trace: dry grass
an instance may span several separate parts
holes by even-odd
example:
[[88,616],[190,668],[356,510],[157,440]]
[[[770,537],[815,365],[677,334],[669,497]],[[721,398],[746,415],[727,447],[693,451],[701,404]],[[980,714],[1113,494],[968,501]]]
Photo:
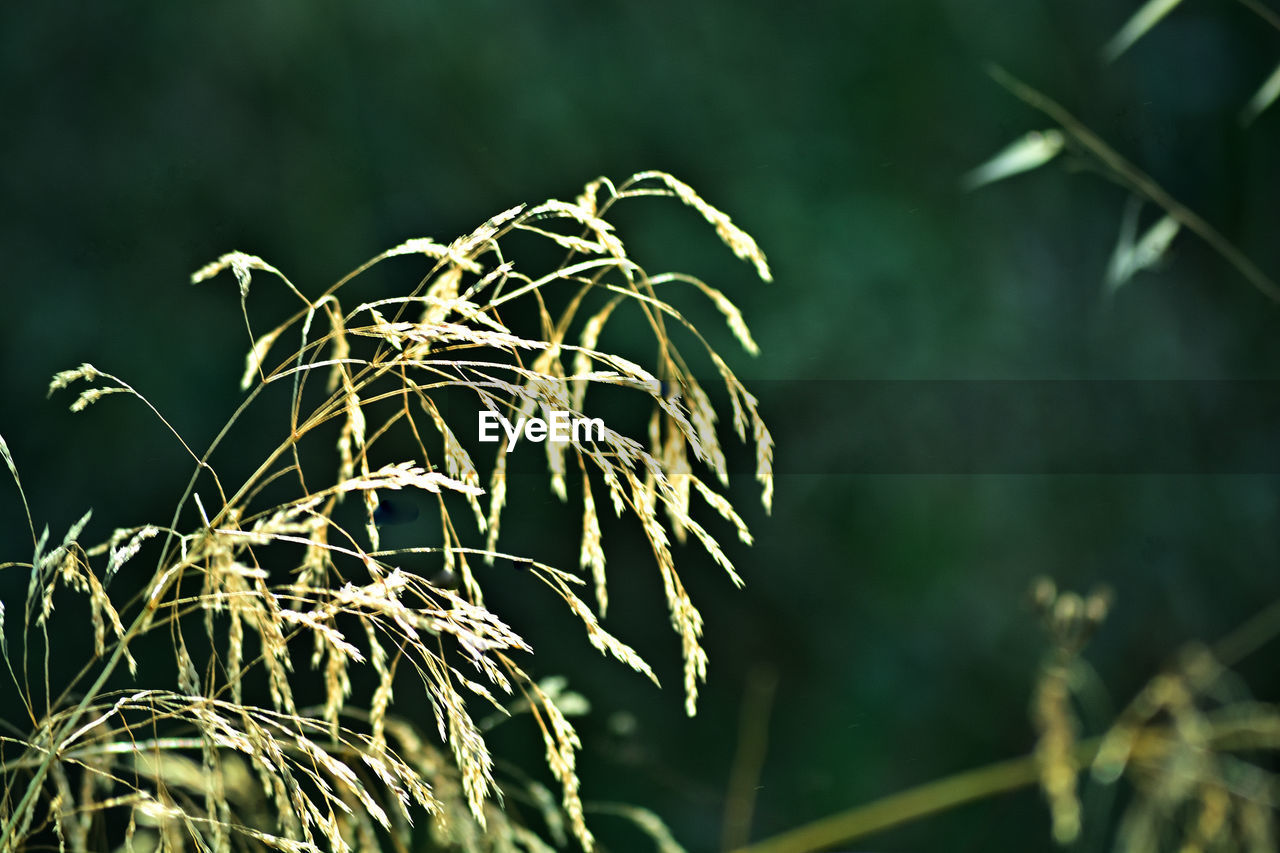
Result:
[[[750,393],[671,298],[680,290],[706,296],[747,351],[757,350],[738,309],[721,292],[686,274],[650,275],[630,257],[607,217],[617,203],[642,196],[667,196],[695,209],[734,253],[770,279],[763,252],[729,218],[671,175],[647,171],[618,184],[596,179],[577,199],[511,208],[449,244],[413,239],[372,259],[314,299],[264,260],[234,251],[196,272],[193,283],[233,273],[252,340],[244,374],[245,402],[205,453],[186,447],[197,467],[171,521],[119,530],[98,546],[80,544],[88,514],[56,544],[30,521],[34,555],[5,569],[30,573],[25,603],[7,602],[19,643],[2,651],[30,731],[0,738],[0,851],[52,840],[65,849],[194,850],[409,849],[414,820],[425,815],[431,841],[448,849],[544,851],[566,831],[591,850],[575,762],[580,743],[570,717],[586,704],[557,680],[537,679],[526,669],[531,646],[486,604],[482,562],[514,561],[559,599],[596,649],[657,682],[648,662],[600,623],[609,599],[598,497],[618,515],[633,515],[651,546],[673,627],[683,648],[686,711],[693,715],[707,664],[701,618],[678,573],[671,541],[693,535],[737,585],[742,582],[712,533],[691,517],[695,495],[750,543],[742,518],[701,472],[726,485],[730,477],[717,428],[719,415],[676,341],[692,341],[723,383],[737,437],[754,443],[764,505],[772,500],[772,442]],[[581,565],[562,568],[501,547],[502,522],[509,502],[505,437],[485,475],[466,445],[479,408],[514,418],[559,410],[605,419],[604,440],[520,447],[514,452],[545,453],[551,489],[565,502],[581,483]],[[218,474],[219,449],[250,407],[278,390],[287,389],[289,407],[280,442],[242,483]],[[486,720],[526,714],[541,737],[558,796],[527,775],[503,774],[485,739]],[[86,596],[92,616],[96,657],[68,684],[52,684],[47,664],[58,599]],[[438,541],[407,549],[382,549],[374,513],[388,493],[418,491],[437,509]],[[406,295],[369,301],[347,296],[371,266],[404,254],[422,259],[426,276]],[[49,389],[80,388],[73,412],[115,393],[146,399],[119,378],[84,364],[56,375]],[[298,300],[297,313],[266,333],[252,333],[250,290],[275,278]],[[654,360],[645,367],[602,346],[609,320],[640,325],[652,334]],[[637,435],[591,403],[604,392],[642,398],[652,411],[647,430]],[[524,270],[507,245],[522,239],[551,244],[563,259],[547,270]],[[396,696],[423,688],[436,726],[425,733],[395,712]],[[323,702],[303,706],[294,667],[304,660],[323,676]],[[659,820],[641,810],[620,808],[665,849],[677,849]],[[151,636],[173,652],[172,663],[140,666],[134,652]],[[137,579],[142,552],[157,558],[132,597],[111,586],[122,569]],[[443,397],[465,395],[475,407],[470,420],[444,416]],[[442,572],[429,580],[401,564],[425,557]],[[143,687],[116,688],[121,663]],[[23,488],[7,446],[0,447],[20,493]],[[594,609],[578,592],[587,583],[594,587]],[[375,686],[363,696],[352,687],[361,679]],[[540,813],[540,828],[518,817]]]
[[[1113,799],[1117,784],[1127,779],[1130,794],[1116,829],[1114,849],[1144,853],[1175,849],[1183,852],[1236,851],[1267,853],[1276,849],[1275,819],[1277,776],[1269,769],[1270,753],[1280,747],[1280,714],[1274,706],[1254,701],[1226,663],[1240,651],[1231,637],[1213,649],[1196,643],[1180,651],[1166,671],[1156,675],[1106,727],[1102,734],[1085,745],[1077,739],[1082,726],[1077,707],[1089,708],[1090,687],[1097,679],[1079,655],[1089,636],[1105,618],[1111,596],[1103,590],[1084,598],[1073,593],[1057,593],[1051,581],[1040,579],[1034,591],[1051,638],[1051,651],[1042,666],[1032,703],[1032,718],[1040,736],[1034,756],[1041,786],[1051,811],[1054,839],[1063,846],[1078,843],[1090,827],[1083,822],[1082,790],[1099,804]],[[1110,822],[1105,808],[1093,808],[1093,837]]]

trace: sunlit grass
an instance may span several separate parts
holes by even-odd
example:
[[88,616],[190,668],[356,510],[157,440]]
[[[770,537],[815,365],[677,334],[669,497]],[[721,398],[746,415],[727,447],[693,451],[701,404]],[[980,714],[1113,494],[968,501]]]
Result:
[[[674,199],[702,215],[729,249],[768,281],[770,268],[754,240],[684,183],[662,172],[645,172],[622,183],[593,180],[576,199],[510,208],[450,243],[412,239],[373,258],[323,293],[311,296],[262,258],[234,251],[195,272],[193,282],[234,277],[251,339],[243,377],[244,402],[209,448],[199,453],[170,428],[196,465],[172,518],[118,531],[100,545],[80,542],[91,514],[57,537],[28,517],[33,556],[3,569],[30,573],[25,600],[5,602],[17,642],[1,649],[26,732],[0,738],[0,851],[53,842],[68,849],[291,850],[405,849],[426,839],[450,849],[546,851],[570,834],[591,850],[576,764],[580,742],[571,718],[589,705],[560,679],[536,678],[527,669],[532,647],[486,602],[483,563],[503,562],[527,570],[597,650],[657,683],[648,661],[602,626],[609,590],[600,506],[635,520],[650,545],[671,624],[681,642],[686,710],[692,716],[707,669],[702,616],[680,578],[671,540],[694,537],[736,585],[742,581],[714,534],[693,518],[691,503],[701,500],[747,543],[747,526],[721,491],[729,482],[717,410],[694,370],[709,365],[723,388],[734,433],[754,446],[764,505],[772,502],[772,441],[752,397],[713,345],[675,305],[706,297],[748,353],[757,348],[738,309],[723,293],[691,275],[648,273],[629,253],[608,217],[615,206],[644,196]],[[526,497],[508,487],[506,437],[490,461],[475,454],[476,413],[487,410],[514,419],[558,412],[601,418],[604,432],[517,450],[544,454],[549,487],[563,502],[579,501],[581,524],[553,534],[580,538],[579,565],[555,566],[534,552],[503,548],[502,518]],[[288,392],[275,446],[241,482],[225,478],[229,432],[279,388]],[[493,720],[527,715],[560,791],[553,797],[532,775],[503,773],[485,735]],[[50,676],[49,658],[59,656],[60,599],[88,599],[95,656],[65,684]],[[387,496],[411,490],[437,509],[422,546],[383,549],[377,514]],[[70,408],[79,413],[111,395],[131,396],[164,422],[162,414],[124,380],[86,364],[55,375],[49,392],[76,391]],[[368,300],[360,295],[361,273],[399,255],[421,260],[422,281],[404,295]],[[252,290],[286,287],[298,310],[264,333],[253,332]],[[596,398],[606,388],[648,405],[648,427],[616,421]],[[647,330],[653,358],[644,365],[609,348],[610,329]],[[562,260],[546,269],[527,269],[508,245],[520,238],[550,245]],[[640,808],[617,808],[669,850],[674,846],[660,821]],[[397,693],[415,682],[426,693],[426,714],[398,713]],[[322,702],[303,704],[298,670],[307,665],[320,675]],[[144,645],[172,650],[164,664],[136,653]],[[432,562],[429,578],[408,567],[408,558]],[[20,494],[19,466],[0,445]]]

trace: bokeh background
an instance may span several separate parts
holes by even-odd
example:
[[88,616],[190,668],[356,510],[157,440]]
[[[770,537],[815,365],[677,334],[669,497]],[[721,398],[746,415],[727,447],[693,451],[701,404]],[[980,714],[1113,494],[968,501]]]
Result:
[[[231,248],[261,255],[313,295],[365,259],[411,236],[448,240],[515,203],[572,197],[588,179],[660,168],[683,178],[758,238],[777,280],[763,285],[686,209],[648,205],[623,236],[649,268],[693,271],[725,290],[744,311],[763,353],[730,359],[760,396],[776,437],[779,479],[773,516],[764,516],[748,477],[733,490],[759,539],[731,552],[749,585],[739,593],[690,547],[679,559],[706,619],[711,671],[698,718],[683,717],[677,643],[661,610],[659,581],[638,535],[617,531],[609,560],[617,584],[607,625],[657,664],[664,690],[594,656],[552,598],[521,597],[512,622],[541,641],[537,670],[564,673],[595,705],[582,727],[584,797],[638,803],[659,812],[691,851],[717,848],[745,698],[774,678],[769,724],[751,834],[758,839],[898,789],[1032,748],[1027,698],[1046,645],[1026,589],[1043,572],[1070,589],[1110,584],[1117,603],[1088,652],[1115,705],[1122,706],[1184,641],[1219,636],[1277,595],[1279,483],[1273,466],[1087,469],[939,471],[814,464],[888,428],[875,410],[841,397],[862,380],[1273,380],[1280,371],[1280,311],[1193,236],[1180,234],[1165,262],[1107,298],[1102,281],[1127,200],[1124,190],[1067,160],[970,194],[959,177],[1024,132],[1050,126],[983,73],[993,60],[1054,97],[1226,235],[1271,276],[1279,275],[1280,109],[1242,130],[1237,114],[1280,57],[1280,35],[1239,4],[1186,3],[1112,66],[1098,52],[1138,4],[1111,0],[951,0],[809,4],[745,2],[599,4],[470,2],[74,3],[56,0],[0,12],[0,288],[0,428],[20,465],[36,515],[57,533],[93,506],[91,535],[168,516],[189,470],[180,448],[142,409],[116,397],[77,417],[44,394],[51,373],[87,360],[132,381],[194,446],[205,446],[234,407],[247,337],[230,277],[192,288],[189,273]],[[878,850],[1049,849],[1047,812],[1034,790],[962,809],[864,842]],[[523,525],[563,530],[570,555],[578,530],[532,478]],[[25,558],[25,527],[13,489],[0,488],[4,560]],[[274,324],[291,304],[264,279],[249,298],[260,330]],[[1275,700],[1276,674],[1265,651],[1241,667],[1258,698]],[[600,817],[595,826],[614,849],[647,849],[645,839]],[[505,747],[539,765],[537,738],[529,728],[506,736]],[[1103,433],[1141,447],[1141,427],[1111,418]],[[26,578],[0,574],[4,599],[22,595]],[[710,310],[702,319],[727,351],[733,343]],[[1231,447],[1230,422],[1208,440]]]

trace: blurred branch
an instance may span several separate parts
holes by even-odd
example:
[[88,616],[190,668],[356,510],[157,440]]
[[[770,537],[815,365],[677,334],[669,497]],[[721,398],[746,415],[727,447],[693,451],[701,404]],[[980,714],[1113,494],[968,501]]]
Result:
[[[856,839],[984,798],[1017,790],[1036,783],[1039,778],[1039,762],[1034,754],[1002,761],[933,781],[817,821],[766,840],[738,849],[733,853],[805,853]],[[1081,766],[1091,761],[1102,739],[1094,738],[1077,744],[1074,757]]]
[[730,775],[725,805],[722,848],[727,851],[746,843],[749,838],[758,787],[768,742],[769,722],[778,680],[777,668],[768,665],[754,667],[748,677],[740,720],[737,749]]
[[1256,0],[1239,0],[1240,3],[1260,17],[1274,28],[1280,31],[1280,15],[1271,10]]
[[1213,652],[1216,659],[1225,666],[1233,666],[1237,663],[1280,635],[1280,599],[1272,603],[1223,637],[1214,645]]
[[1162,208],[1178,223],[1195,233],[1227,261],[1258,290],[1274,302],[1280,303],[1280,287],[1256,266],[1233,244],[1205,220],[1174,198],[1150,177],[1127,160],[1057,102],[1021,81],[999,66],[992,64],[986,69],[993,79],[1017,98],[1057,122],[1062,129],[1106,166],[1126,187]]

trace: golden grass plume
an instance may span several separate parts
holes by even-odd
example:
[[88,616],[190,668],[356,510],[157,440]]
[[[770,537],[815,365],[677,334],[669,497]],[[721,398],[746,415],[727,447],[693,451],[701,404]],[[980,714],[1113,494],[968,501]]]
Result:
[[[414,820],[425,817],[430,842],[465,850],[545,850],[566,829],[587,851],[594,847],[575,765],[580,743],[571,718],[588,704],[557,681],[529,672],[530,644],[486,603],[483,564],[501,560],[526,569],[582,628],[593,647],[654,681],[651,665],[601,623],[609,598],[600,495],[618,516],[633,515],[652,548],[671,623],[682,645],[686,708],[693,715],[707,664],[701,618],[677,570],[671,539],[694,536],[737,585],[742,580],[712,532],[693,518],[695,495],[749,544],[745,521],[703,473],[725,486],[730,474],[717,429],[718,413],[677,341],[692,342],[723,384],[738,438],[753,443],[764,505],[772,496],[772,440],[753,398],[691,319],[677,307],[681,290],[708,300],[749,354],[758,350],[740,311],[723,292],[690,275],[649,275],[629,254],[608,216],[617,204],[639,197],[673,197],[705,218],[728,248],[769,281],[769,266],[755,241],[686,184],[662,172],[642,172],[617,185],[602,177],[575,199],[510,208],[449,243],[414,238],[378,255],[313,299],[266,260],[231,251],[194,273],[193,284],[233,273],[250,339],[242,379],[245,401],[208,449],[197,453],[174,431],[196,467],[171,520],[118,529],[99,545],[81,545],[89,513],[57,540],[31,523],[33,557],[2,568],[30,573],[25,602],[7,602],[20,644],[0,647],[30,732],[0,737],[0,852],[55,841],[63,849],[318,851],[409,847]],[[505,435],[488,464],[445,399],[511,420],[559,411],[602,419],[602,432],[544,445],[550,488],[561,501],[581,501],[580,565],[565,568],[503,548],[503,519],[511,500]],[[288,397],[280,443],[239,483],[218,474],[228,439],[252,406]],[[50,651],[56,602],[70,593],[88,599],[95,656],[66,684],[54,683],[40,659]],[[527,714],[540,735],[558,799],[530,775],[504,772],[484,736],[492,721]],[[423,545],[383,549],[378,513],[388,497],[408,491],[436,509]],[[168,426],[158,411],[125,381],[87,364],[55,375],[49,393],[75,386],[74,412],[115,394],[133,395]],[[421,259],[423,278],[405,295],[369,299],[348,296],[370,267],[404,255]],[[298,300],[296,313],[264,332],[253,332],[251,293],[272,278]],[[646,366],[603,345],[610,320],[648,330],[654,357]],[[620,394],[650,407],[647,431],[609,419],[602,407]],[[397,693],[424,690],[434,732],[395,712]],[[678,849],[659,820],[641,809],[614,807],[667,849]],[[526,269],[520,239],[550,245],[562,259],[548,269]],[[149,634],[173,651],[168,665],[135,654]],[[305,697],[295,669],[306,664],[320,673],[321,697]],[[510,799],[536,804],[540,830],[503,805]],[[6,466],[27,503],[9,447],[0,440]],[[440,570],[430,578],[409,566],[425,558]],[[575,590],[587,583],[594,589],[594,609]],[[144,553],[156,564],[139,574]]]

